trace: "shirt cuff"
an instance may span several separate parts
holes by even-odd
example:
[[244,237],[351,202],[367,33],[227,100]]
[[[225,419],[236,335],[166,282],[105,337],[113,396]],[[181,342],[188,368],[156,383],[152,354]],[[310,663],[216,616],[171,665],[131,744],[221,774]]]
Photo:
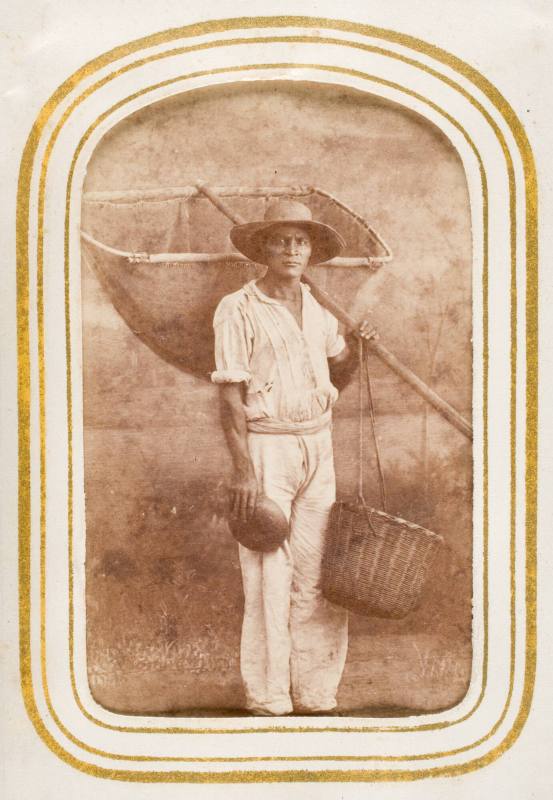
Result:
[[245,382],[248,383],[251,377],[250,373],[244,370],[236,369],[232,369],[228,370],[218,370],[211,373],[211,381],[216,384],[235,383]]
[[327,353],[327,357],[330,358],[337,356],[341,353],[345,346],[345,341],[342,335],[339,334],[334,342],[332,346]]

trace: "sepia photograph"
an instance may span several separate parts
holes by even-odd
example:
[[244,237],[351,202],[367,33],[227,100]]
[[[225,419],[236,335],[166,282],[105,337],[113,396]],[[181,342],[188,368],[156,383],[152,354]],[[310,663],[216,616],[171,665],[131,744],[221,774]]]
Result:
[[392,800],[549,797],[552,684],[548,670],[550,585],[539,577],[549,555],[547,481],[551,353],[537,342],[547,340],[548,264],[547,168],[552,162],[543,79],[551,20],[538,0],[502,0],[500,8],[429,0],[424,13],[407,0],[386,3],[226,0],[198,5],[99,0],[95,5],[41,0],[4,16],[5,152],[1,374],[2,557],[4,760],[2,798],[77,796],[79,800],[165,797],[267,797],[350,798],[372,792]]
[[94,701],[115,714],[189,717],[282,716],[403,717],[441,712],[460,703],[468,691],[473,666],[472,451],[472,240],[469,195],[462,159],[445,134],[427,119],[391,101],[352,88],[303,80],[244,80],[177,94],[149,105],[119,121],[99,141],[87,166],[81,211],[84,462],[86,533],[86,644],[88,681]]

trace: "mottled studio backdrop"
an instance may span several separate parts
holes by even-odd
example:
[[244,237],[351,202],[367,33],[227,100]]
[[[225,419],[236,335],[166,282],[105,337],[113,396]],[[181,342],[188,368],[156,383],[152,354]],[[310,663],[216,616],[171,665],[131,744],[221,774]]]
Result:
[[[215,388],[158,357],[124,322],[87,259],[83,260],[83,321],[88,672],[95,700],[112,710],[133,713],[227,713],[243,705],[238,663],[242,594],[236,547],[223,518],[221,498],[230,464],[218,419]],[[383,343],[469,419],[471,411],[471,239],[468,194],[460,158],[440,132],[423,119],[395,105],[347,89],[281,82],[201,90],[156,103],[118,124],[101,140],[88,166],[85,193],[189,186],[199,179],[215,185],[284,186],[315,185],[335,195],[366,219],[393,248],[395,259],[368,277],[349,308],[357,315],[371,309]],[[349,656],[339,695],[340,708],[359,714],[402,713],[443,709],[458,702],[466,693],[471,667],[471,599],[472,455],[469,442],[374,358],[374,393],[390,511],[441,533],[447,541],[418,610],[402,621],[385,621],[351,616]],[[105,243],[126,250],[228,250],[229,220],[206,206],[189,220],[181,202],[91,203],[83,202],[83,227]],[[356,439],[356,387],[345,390],[335,410],[334,443],[339,494],[354,492]],[[369,500],[378,506],[377,480],[372,459],[366,488]],[[150,266],[160,271],[186,267]],[[183,295],[182,314],[190,300]]]

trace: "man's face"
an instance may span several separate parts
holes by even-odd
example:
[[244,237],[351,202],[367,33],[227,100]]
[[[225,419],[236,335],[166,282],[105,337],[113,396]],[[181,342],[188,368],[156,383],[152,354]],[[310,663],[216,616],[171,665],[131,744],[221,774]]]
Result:
[[265,263],[273,274],[281,278],[300,278],[308,263],[313,250],[309,233],[299,226],[282,224],[274,228],[267,237],[265,244]]

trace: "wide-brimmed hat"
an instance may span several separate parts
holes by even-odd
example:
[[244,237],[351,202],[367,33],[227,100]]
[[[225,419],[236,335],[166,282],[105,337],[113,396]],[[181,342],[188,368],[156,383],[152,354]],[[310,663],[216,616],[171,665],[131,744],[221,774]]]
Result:
[[245,522],[232,518],[228,521],[230,529],[235,539],[249,549],[260,552],[270,552],[277,549],[289,536],[289,527],[287,519],[279,505],[265,495],[260,495],[257,499],[254,511],[250,518]]
[[252,222],[234,226],[230,233],[230,238],[234,246],[249,259],[257,263],[265,264],[265,241],[270,231],[280,225],[295,225],[308,231],[313,249],[308,264],[322,263],[335,257],[346,247],[345,242],[338,232],[328,225],[313,220],[311,210],[303,204],[297,201],[289,199],[278,199],[268,203],[263,221]]

